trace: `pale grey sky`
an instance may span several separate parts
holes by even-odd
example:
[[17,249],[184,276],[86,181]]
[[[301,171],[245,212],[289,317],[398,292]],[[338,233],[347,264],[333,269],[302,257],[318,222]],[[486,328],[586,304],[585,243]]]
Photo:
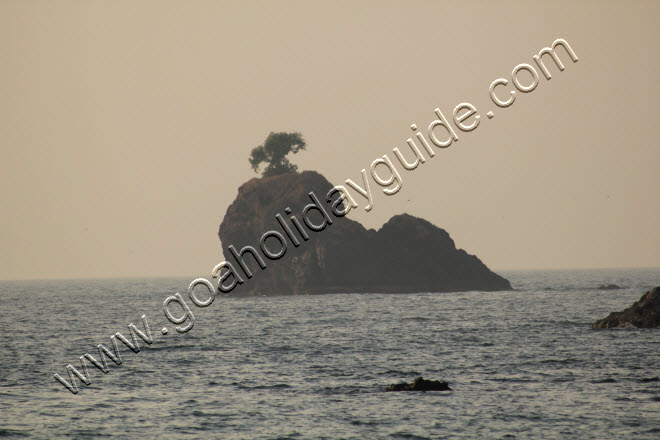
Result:
[[[301,169],[316,169],[334,183],[360,179],[360,170],[395,147],[405,148],[412,122],[424,128],[433,120],[436,106],[449,116],[458,102],[471,102],[482,115],[480,126],[416,170],[402,173],[403,189],[393,197],[377,196],[373,210],[352,215],[369,227],[378,227],[395,213],[409,212],[446,229],[460,247],[479,256],[492,269],[660,266],[659,123],[658,2],[463,2],[259,2],[5,1],[0,3],[0,121],[2,205],[0,279],[141,276],[207,275],[222,258],[216,229],[242,183],[254,176],[247,161],[250,149],[263,141],[270,131],[302,131],[309,150],[293,158]],[[541,79],[536,91],[519,95],[511,108],[499,109],[490,102],[488,88],[493,79],[510,78],[512,70],[558,38],[566,39],[580,58],[549,80]]]

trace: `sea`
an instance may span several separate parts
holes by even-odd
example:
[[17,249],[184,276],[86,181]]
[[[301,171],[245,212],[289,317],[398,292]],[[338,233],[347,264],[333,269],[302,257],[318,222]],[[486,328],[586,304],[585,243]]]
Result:
[[[185,299],[192,278],[0,281],[0,438],[237,439],[656,439],[660,438],[660,382],[648,380],[660,375],[660,329],[624,329],[592,330],[591,323],[638,300],[645,291],[660,284],[660,269],[602,269],[582,270],[500,271],[513,284],[514,291],[398,294],[335,294],[308,296],[218,297],[205,309],[189,304],[195,325],[187,333],[179,333],[163,313],[163,300],[179,291]],[[57,373],[68,382],[67,363],[82,371],[80,357],[89,351],[98,361],[98,344],[113,349],[110,336],[120,331],[130,343],[129,323],[143,331],[142,315],[146,316],[154,342],[148,344],[138,337],[140,351],[136,354],[120,342],[121,366],[108,359],[108,374],[88,363],[89,387],[77,380],[79,391],[75,395],[53,377]],[[388,385],[418,378],[448,381],[451,392],[384,392]],[[612,283],[623,287],[618,290],[597,290],[598,285]]]

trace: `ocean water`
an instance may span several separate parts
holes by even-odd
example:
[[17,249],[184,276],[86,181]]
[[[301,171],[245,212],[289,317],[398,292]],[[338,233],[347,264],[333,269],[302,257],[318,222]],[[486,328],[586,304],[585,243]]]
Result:
[[[660,269],[500,272],[511,281],[516,291],[421,294],[341,294],[293,297],[219,298],[206,309],[190,305],[196,321],[189,333],[178,334],[162,313],[162,300],[176,292],[185,292],[192,278],[0,282],[0,438],[87,438],[104,437],[154,439],[220,438],[225,439],[300,439],[577,438],[660,438],[660,383],[640,380],[660,375],[660,330],[625,329],[591,330],[591,322],[628,306],[650,288],[660,284]],[[135,354],[121,345],[122,365],[110,362],[108,375],[89,364],[90,384],[74,395],[52,377],[57,372],[68,380],[65,367],[70,362],[80,370],[79,357],[88,351],[98,358],[98,343],[112,347],[109,336],[118,331],[128,336],[129,322],[142,329],[141,315],[146,314],[154,340],[150,346],[139,339],[141,351]],[[448,381],[453,392],[384,393],[386,385],[419,376]],[[605,282],[624,286],[623,290],[599,291],[594,288]]]

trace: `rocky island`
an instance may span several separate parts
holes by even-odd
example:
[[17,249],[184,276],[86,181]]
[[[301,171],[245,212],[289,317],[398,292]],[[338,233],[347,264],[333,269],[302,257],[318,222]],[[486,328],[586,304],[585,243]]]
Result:
[[425,220],[406,214],[394,216],[378,230],[366,229],[359,223],[341,215],[344,210],[343,200],[333,190],[333,185],[318,172],[306,171],[301,173],[291,172],[250,180],[239,188],[237,197],[227,210],[219,229],[219,237],[227,264],[225,268],[227,283],[233,274],[233,288],[224,290],[236,295],[262,295],[370,292],[379,293],[441,292],[478,290],[485,291],[511,290],[510,282],[494,273],[475,256],[457,248],[447,232]]

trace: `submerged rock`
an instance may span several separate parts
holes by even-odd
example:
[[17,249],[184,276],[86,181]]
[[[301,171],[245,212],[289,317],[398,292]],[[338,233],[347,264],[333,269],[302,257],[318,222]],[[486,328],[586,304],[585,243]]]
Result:
[[451,389],[448,384],[448,382],[433,380],[426,380],[422,377],[418,377],[411,383],[402,382],[397,384],[390,385],[386,390],[386,392],[397,391],[450,391]]
[[[425,220],[406,214],[394,216],[378,230],[366,229],[358,222],[336,214],[348,208],[349,201],[342,202],[337,191],[331,192],[333,185],[317,172],[307,171],[300,173],[291,173],[265,178],[255,178],[242,185],[234,202],[229,206],[218,231],[225,260],[233,265],[243,282],[230,292],[236,295],[263,295],[353,292],[391,293],[512,290],[509,281],[493,272],[475,256],[457,248],[447,232]],[[261,264],[253,254],[246,252],[242,259],[253,276],[248,277],[230,247],[238,254],[247,245],[252,246],[261,259]],[[359,210],[364,209],[366,198],[349,188]],[[266,247],[272,255],[283,252],[281,258],[267,258],[261,245]],[[224,285],[230,285],[235,277],[229,274]],[[274,232],[264,240],[260,240],[267,231]],[[282,238],[286,243],[283,250]]]
[[606,285],[602,284],[596,289],[601,290],[617,290],[623,288],[615,284],[610,284]]
[[660,287],[657,287],[647,292],[629,308],[620,312],[613,312],[607,317],[592,324],[592,329],[601,329],[621,327],[658,328],[660,325]]

